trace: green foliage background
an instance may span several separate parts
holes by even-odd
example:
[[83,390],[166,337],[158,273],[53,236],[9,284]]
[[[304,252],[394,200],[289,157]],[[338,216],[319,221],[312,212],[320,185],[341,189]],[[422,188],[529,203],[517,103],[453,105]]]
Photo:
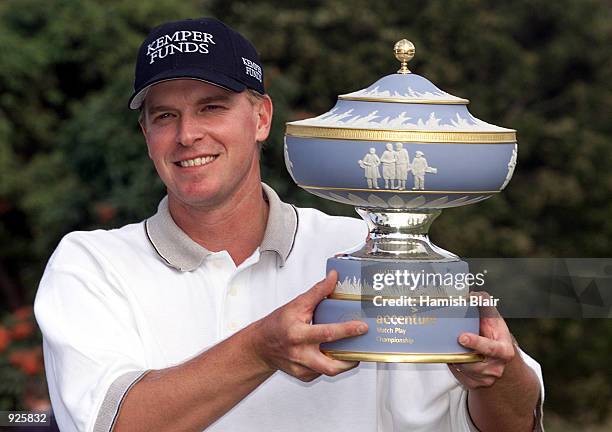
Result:
[[[32,301],[45,262],[62,236],[72,230],[117,227],[152,214],[164,190],[149,160],[137,126],[137,115],[127,109],[137,48],[150,28],[168,20],[209,15],[222,19],[254,41],[264,62],[267,88],[275,103],[274,129],[264,151],[262,175],[287,201],[337,214],[353,214],[353,210],[312,196],[294,186],[283,165],[282,138],[286,121],[328,111],[338,94],[360,89],[398,68],[391,51],[395,41],[404,37],[414,41],[418,52],[410,67],[450,93],[471,99],[470,112],[486,121],[519,130],[519,161],[513,180],[504,193],[481,204],[446,211],[433,226],[432,237],[441,246],[464,256],[501,257],[609,257],[612,234],[612,89],[611,82],[612,8],[610,1],[543,0],[503,2],[477,0],[455,1],[424,1],[360,0],[272,2],[164,0],[129,2],[114,0],[5,0],[0,3],[0,281],[1,295],[0,314]],[[608,320],[570,321],[532,320],[511,323],[520,343],[543,364],[547,389],[547,410],[577,424],[604,421],[611,411],[612,373],[607,360],[612,354],[612,326]]]

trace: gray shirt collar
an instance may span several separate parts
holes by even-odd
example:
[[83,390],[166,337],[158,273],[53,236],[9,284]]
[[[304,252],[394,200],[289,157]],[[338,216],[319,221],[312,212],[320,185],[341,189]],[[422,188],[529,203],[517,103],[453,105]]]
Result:
[[[160,202],[157,213],[145,221],[145,230],[148,238],[156,251],[166,264],[181,271],[192,271],[198,268],[206,257],[213,253],[194,241],[180,228],[175,223],[168,209],[167,195]],[[269,205],[269,211],[266,229],[260,248],[260,252],[273,252],[277,254],[277,262],[280,267],[284,265],[293,247],[298,225],[297,211],[292,205],[282,202],[274,190],[262,182],[262,188]]]

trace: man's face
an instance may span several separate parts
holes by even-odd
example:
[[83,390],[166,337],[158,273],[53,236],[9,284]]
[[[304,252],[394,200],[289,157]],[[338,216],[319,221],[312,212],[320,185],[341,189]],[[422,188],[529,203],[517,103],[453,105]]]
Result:
[[246,92],[236,93],[196,80],[185,79],[167,81],[156,84],[148,91],[144,106],[145,113],[141,125],[147,144],[149,154],[161,179],[167,187],[169,200],[177,200],[185,206],[202,208],[221,205],[234,194],[260,180],[258,141],[264,141],[269,133],[272,114],[272,104],[267,96],[260,101],[251,101]]

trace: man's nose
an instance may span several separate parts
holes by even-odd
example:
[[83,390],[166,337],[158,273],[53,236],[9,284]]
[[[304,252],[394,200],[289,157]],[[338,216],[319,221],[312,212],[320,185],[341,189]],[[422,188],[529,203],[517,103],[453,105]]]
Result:
[[204,135],[203,125],[198,120],[195,116],[188,114],[183,114],[180,118],[179,127],[177,131],[177,143],[183,146],[193,146],[198,141],[202,139]]

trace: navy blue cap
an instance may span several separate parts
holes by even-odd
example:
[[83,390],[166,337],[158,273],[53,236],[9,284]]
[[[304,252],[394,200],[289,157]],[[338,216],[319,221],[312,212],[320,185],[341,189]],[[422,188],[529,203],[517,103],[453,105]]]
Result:
[[139,49],[135,71],[134,92],[129,101],[129,108],[134,109],[140,108],[148,89],[153,85],[162,81],[186,78],[201,80],[240,93],[248,87],[264,95],[263,69],[256,50],[248,40],[222,22],[213,18],[201,18],[177,21],[164,24],[152,30]]

